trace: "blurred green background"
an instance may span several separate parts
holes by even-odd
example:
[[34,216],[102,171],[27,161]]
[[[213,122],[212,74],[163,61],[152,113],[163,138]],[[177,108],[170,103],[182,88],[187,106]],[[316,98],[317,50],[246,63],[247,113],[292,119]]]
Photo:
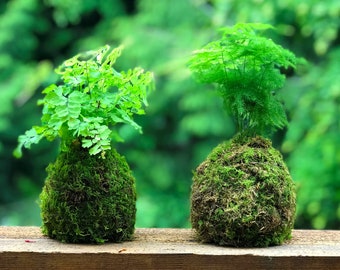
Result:
[[279,92],[285,104],[290,123],[289,128],[272,135],[273,144],[282,152],[297,185],[298,195],[298,209],[295,228],[340,229],[340,18],[340,0],[287,0],[283,1],[269,0],[105,0],[1,0],[0,7],[0,225],[40,225],[40,210],[36,202],[46,176],[45,167],[56,158],[58,151],[58,142],[44,142],[25,152],[22,159],[16,160],[12,155],[18,136],[33,125],[40,123],[41,108],[35,105],[41,95],[41,90],[56,79],[52,70],[64,60],[82,51],[93,49],[108,44],[115,46],[124,43],[125,49],[117,64],[119,70],[140,66],[155,73],[157,90],[150,96],[146,115],[136,119],[145,131],[142,136],[129,127],[121,126],[120,131],[126,143],[117,145],[118,151],[126,157],[136,177],[138,195],[136,227],[189,227],[189,202],[192,171],[217,144],[232,137],[235,132],[234,122],[222,110],[221,101],[211,85],[200,85],[193,81],[185,64],[192,52],[216,37],[218,28],[232,25],[238,22],[256,22],[269,23],[277,27],[277,32],[270,37],[310,63],[298,74],[288,74],[287,85]]

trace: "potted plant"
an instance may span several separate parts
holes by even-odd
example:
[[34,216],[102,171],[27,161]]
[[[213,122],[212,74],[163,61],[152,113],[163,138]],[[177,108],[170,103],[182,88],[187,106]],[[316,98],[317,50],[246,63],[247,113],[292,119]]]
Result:
[[279,151],[273,148],[270,139],[266,138],[271,132],[287,125],[287,118],[282,105],[275,92],[283,86],[286,77],[280,71],[290,68],[295,69],[298,59],[289,51],[276,44],[271,40],[261,35],[264,31],[273,27],[265,24],[237,24],[233,27],[224,28],[221,38],[208,44],[199,50],[195,51],[189,62],[189,67],[195,77],[199,82],[216,84],[223,101],[224,107],[236,122],[238,132],[231,140],[222,143],[212,150],[205,161],[198,166],[193,176],[191,200],[191,221],[200,241],[214,243],[220,245],[243,247],[263,247],[282,244],[285,240],[290,238],[293,226],[296,206],[296,196],[292,179]]
[[63,82],[59,85],[52,84],[43,90],[44,98],[38,102],[43,108],[40,126],[34,126],[23,135],[19,136],[18,145],[14,152],[17,157],[22,156],[22,147],[29,148],[44,138],[50,141],[60,138],[60,152],[55,162],[49,165],[47,169],[48,174],[40,198],[40,202],[42,221],[42,232],[52,238],[69,243],[91,243],[118,242],[131,239],[134,232],[136,209],[136,195],[134,178],[124,157],[118,154],[111,144],[112,141],[122,141],[117,130],[117,125],[122,123],[131,125],[141,132],[141,128],[133,119],[134,114],[144,114],[144,108],[147,104],[147,94],[153,87],[153,74],[140,68],[136,68],[119,72],[113,67],[122,50],[122,46],[112,49],[108,45],[99,49],[74,56],[63,63],[55,70]]

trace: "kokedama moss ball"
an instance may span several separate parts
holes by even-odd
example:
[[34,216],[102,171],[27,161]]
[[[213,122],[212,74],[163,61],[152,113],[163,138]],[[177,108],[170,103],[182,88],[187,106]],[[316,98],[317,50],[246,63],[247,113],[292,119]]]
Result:
[[243,139],[239,138],[223,143],[216,147],[202,164],[194,171],[192,190],[191,207],[191,218],[192,226],[196,230],[198,239],[203,242],[215,243],[219,245],[243,247],[263,247],[282,244],[284,240],[290,239],[293,226],[296,206],[294,184],[280,152],[273,148],[270,141],[261,137]]
[[87,149],[83,149],[78,142],[70,147],[69,151],[60,153],[55,163],[49,165],[47,169],[48,175],[42,192],[40,196],[41,212],[43,224],[42,229],[43,233],[54,239],[69,243],[89,243],[120,242],[126,240],[131,240],[134,230],[136,211],[136,201],[135,182],[126,160],[114,150],[106,151],[104,160],[98,155],[90,156]]

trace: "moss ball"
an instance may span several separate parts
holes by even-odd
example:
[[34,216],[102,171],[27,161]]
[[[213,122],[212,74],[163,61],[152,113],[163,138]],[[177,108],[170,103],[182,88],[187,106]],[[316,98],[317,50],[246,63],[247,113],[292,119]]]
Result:
[[291,238],[291,232],[294,222],[296,203],[295,187],[291,177],[280,153],[272,147],[270,140],[259,137],[244,139],[239,137],[219,145],[214,149],[203,163],[199,165],[194,174],[193,178],[191,204],[191,218],[192,226],[196,231],[197,238],[201,241],[225,246],[248,247],[264,247],[281,244],[286,240]]
[[51,238],[68,243],[92,243],[119,242],[133,239],[136,211],[136,199],[135,182],[126,160],[114,150],[107,151],[104,159],[97,155],[93,156],[89,155],[88,150],[81,148],[78,144],[74,144],[67,152],[60,153],[55,163],[49,165],[47,169],[48,175],[40,197],[41,214],[43,223],[42,228],[43,233]]

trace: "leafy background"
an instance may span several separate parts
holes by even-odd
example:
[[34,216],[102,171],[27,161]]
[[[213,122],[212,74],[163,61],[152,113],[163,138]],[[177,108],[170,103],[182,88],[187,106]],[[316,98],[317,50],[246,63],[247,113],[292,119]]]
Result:
[[25,152],[22,159],[17,160],[11,154],[17,143],[17,136],[35,124],[40,124],[41,108],[35,105],[43,88],[55,81],[54,68],[64,60],[82,51],[95,49],[106,44],[114,46],[124,44],[125,49],[117,64],[117,70],[140,66],[155,73],[157,90],[150,95],[147,115],[135,118],[145,131],[142,136],[130,127],[122,126],[119,131],[126,143],[116,145],[119,152],[125,155],[133,170],[137,181],[138,202],[137,207],[137,227],[189,227],[189,202],[192,171],[218,143],[231,137],[235,132],[234,122],[222,111],[221,101],[211,86],[197,84],[192,78],[186,65],[192,51],[211,41],[216,37],[218,28],[232,25],[238,22],[256,22],[269,23],[277,27],[278,31],[271,38],[309,61],[309,66],[297,74],[288,74],[287,85],[279,92],[285,105],[290,123],[289,128],[275,133],[272,138],[274,144],[283,154],[298,188],[298,210],[295,228],[340,229],[340,82],[339,78],[340,62],[340,2],[336,0],[315,1],[285,0],[162,0],[2,0],[0,6],[0,225],[40,225],[40,213],[36,202],[46,176],[45,167],[55,159],[58,152],[58,142],[52,143],[44,142]]

